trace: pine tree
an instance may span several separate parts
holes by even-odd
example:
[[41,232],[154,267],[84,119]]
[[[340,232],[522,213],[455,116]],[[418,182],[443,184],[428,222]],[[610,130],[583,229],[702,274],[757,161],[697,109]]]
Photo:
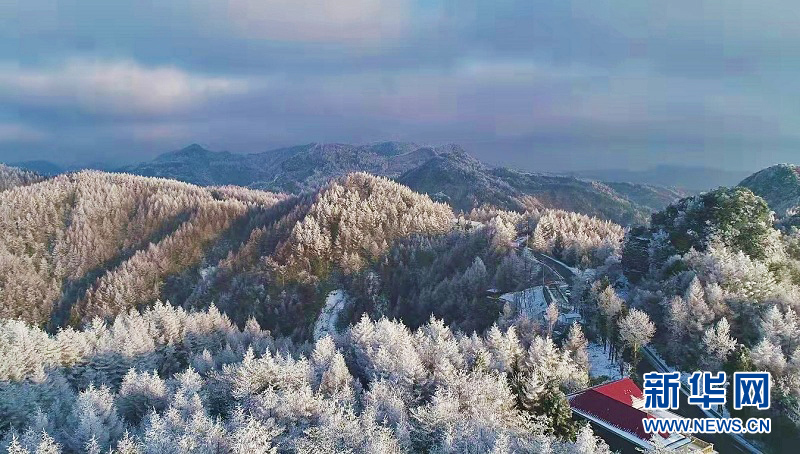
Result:
[[550,427],[554,434],[561,438],[575,441],[577,434],[577,429],[576,424],[572,418],[572,409],[563,392],[553,387],[548,387],[541,396],[537,405],[533,410],[534,413],[545,415],[550,420]]

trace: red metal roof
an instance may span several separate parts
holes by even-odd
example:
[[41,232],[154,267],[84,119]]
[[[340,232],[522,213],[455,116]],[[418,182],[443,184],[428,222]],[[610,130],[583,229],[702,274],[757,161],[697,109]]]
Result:
[[643,398],[643,393],[633,381],[629,378],[625,378],[620,380],[619,380],[596,387],[592,389],[602,394],[629,406],[633,404],[631,396],[641,399]]
[[608,395],[600,392],[597,388],[593,388],[571,397],[570,402],[572,408],[581,411],[646,441],[651,439],[651,434],[645,432],[642,422],[642,418],[653,418],[650,415]]

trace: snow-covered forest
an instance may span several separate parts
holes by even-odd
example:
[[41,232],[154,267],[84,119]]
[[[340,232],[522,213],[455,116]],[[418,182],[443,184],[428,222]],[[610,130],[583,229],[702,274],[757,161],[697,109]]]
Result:
[[[528,319],[507,319],[497,326],[502,307],[485,299],[486,290],[493,287],[511,291],[524,288],[538,268],[512,244],[522,230],[560,223],[569,249],[601,258],[598,230],[612,224],[564,213],[518,213],[490,210],[457,218],[449,207],[383,178],[358,173],[334,181],[313,195],[291,196],[233,187],[204,188],[168,180],[89,171],[63,175],[34,184],[14,184],[0,194],[0,309],[0,428],[3,448],[13,452],[420,452],[609,452],[587,426],[574,423],[564,394],[588,385],[587,341],[578,326],[572,328],[569,339],[555,341]],[[345,287],[354,300],[337,317],[339,324],[332,333],[311,344],[311,331],[330,288]]]
[[[773,381],[773,405],[769,413],[778,424],[778,437],[763,437],[764,442],[797,440],[800,411],[800,327],[797,319],[800,308],[800,231],[795,227],[788,227],[775,217],[764,200],[745,188],[721,189],[680,200],[661,212],[655,213],[650,226],[631,229],[626,236],[621,259],[596,269],[591,281],[582,285],[573,296],[590,312],[599,311],[598,324],[594,329],[610,338],[625,338],[625,331],[612,323],[626,314],[619,306],[645,312],[656,326],[652,344],[665,359],[679,370],[690,373],[695,370],[727,371],[729,376],[736,371],[770,371]],[[748,411],[731,411],[735,416],[748,417]]]
[[361,319],[341,337],[324,337],[312,346],[274,338],[251,319],[241,330],[215,308],[195,313],[160,303],[140,313],[132,309],[108,323],[96,320],[79,331],[68,328],[52,336],[21,321],[5,320],[0,325],[0,409],[2,416],[2,447],[14,453],[88,452],[92,453],[243,452],[496,452],[608,453],[608,447],[586,427],[577,427],[569,418],[570,410],[560,390],[574,390],[586,385],[587,369],[574,359],[577,352],[555,346],[551,339],[522,334],[513,326],[504,331],[492,327],[484,336],[455,333],[435,318],[413,332],[397,321]]
[[558,210],[548,210],[538,215],[534,213],[527,213],[528,223],[533,225],[533,234],[530,240],[533,249],[559,258],[570,264],[586,268],[593,268],[604,264],[607,260],[619,257],[625,232],[624,228],[612,222],[580,214]]
[[[76,327],[96,317],[110,318],[128,309],[145,307],[159,298],[190,307],[206,307],[216,300],[222,308],[235,297],[237,309],[230,314],[241,324],[250,316],[270,318],[264,311],[285,309],[297,301],[300,286],[324,277],[333,266],[348,273],[381,254],[394,238],[415,233],[436,233],[448,229],[453,215],[449,209],[388,180],[357,173],[330,185],[316,195],[302,198],[232,187],[204,188],[174,181],[89,171],[57,177],[33,186],[18,187],[0,193],[0,317],[17,318],[53,329],[70,324]],[[247,305],[238,294],[248,291],[253,305]],[[281,282],[268,290],[263,284],[270,281]]]
[[[636,378],[643,346],[650,345],[678,370],[770,370],[777,390],[773,411],[781,432],[795,437],[800,395],[800,230],[773,216],[765,202],[746,189],[724,189],[681,200],[654,215],[650,225],[628,228],[576,213],[546,209],[518,213],[485,206],[463,214],[388,179],[357,173],[332,181],[317,192],[296,196],[232,187],[200,187],[169,180],[87,171],[37,181],[15,180],[0,193],[0,433],[2,448],[14,453],[35,452],[557,452],[606,453],[608,448],[588,427],[573,420],[565,394],[590,386],[590,357],[605,356],[604,364]],[[551,303],[540,319],[529,319],[492,295],[528,289],[548,276],[531,251],[549,255],[575,268],[569,301],[583,321],[554,331],[560,308]],[[321,313],[329,311],[323,337],[312,335]],[[341,295],[335,307],[325,306],[329,294]]]
[[35,173],[14,167],[10,167],[0,163],[0,191],[19,186],[23,186],[44,180],[45,179]]

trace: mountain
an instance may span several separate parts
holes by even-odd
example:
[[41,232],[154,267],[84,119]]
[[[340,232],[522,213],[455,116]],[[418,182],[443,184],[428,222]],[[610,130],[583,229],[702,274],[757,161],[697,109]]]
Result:
[[779,215],[784,215],[787,211],[800,206],[800,167],[789,164],[779,164],[762,170],[751,175],[743,180],[739,185],[747,188],[767,201],[769,207]]
[[357,172],[329,183],[315,193],[300,197],[229,186],[209,189],[176,181],[94,171],[86,171],[59,176],[0,195],[0,318],[19,319],[55,330],[68,324],[78,326],[97,317],[108,319],[130,309],[146,307],[159,299],[190,308],[206,308],[213,302],[240,325],[253,317],[270,330],[303,336],[317,315],[324,289],[317,284],[326,281],[333,272],[353,273],[385,252],[395,240],[415,234],[440,234],[452,228],[452,209],[389,180]]
[[558,208],[601,217],[623,224],[646,223],[651,212],[662,208],[685,193],[680,191],[649,185],[626,183],[603,184],[570,177],[521,172],[485,165],[456,145],[431,147],[397,142],[385,142],[371,145],[310,144],[247,155],[210,151],[196,144],[183,149],[164,154],[152,161],[121,169],[132,174],[170,178],[205,186],[229,184],[298,194],[315,190],[331,179],[357,171],[393,178],[412,189],[448,203],[456,209],[467,212],[475,208],[488,205],[510,210],[524,211],[535,208]]
[[152,161],[120,169],[121,171],[138,175],[171,178],[203,186],[220,185],[237,185],[260,189],[297,193],[305,192],[319,188],[331,179],[345,175],[351,172],[364,171],[372,174],[393,177],[419,165],[437,154],[436,149],[402,143],[386,142],[369,145],[321,144],[315,143],[252,154],[238,154],[210,151],[196,144],[183,149],[163,154]]
[[11,167],[0,163],[0,191],[4,191],[11,188],[19,186],[25,186],[43,180],[43,176],[33,172],[15,167]]
[[65,169],[60,166],[49,161],[41,160],[33,160],[29,161],[24,161],[12,163],[8,165],[34,172],[44,176],[53,176],[65,172]]
[[683,192],[653,186],[622,183],[607,184],[570,177],[522,172],[504,168],[494,168],[486,166],[457,147],[453,147],[448,151],[442,153],[398,178],[399,182],[417,191],[429,194],[435,199],[447,202],[458,210],[466,211],[486,205],[517,211],[546,208],[557,208],[612,220],[621,224],[646,223],[653,210],[662,208],[679,197]]
[[714,189],[721,186],[732,186],[748,175],[747,171],[732,171],[703,167],[662,165],[640,171],[621,169],[598,169],[573,172],[569,174],[576,176],[595,180],[636,183],[666,187],[675,187],[690,191],[702,191]]

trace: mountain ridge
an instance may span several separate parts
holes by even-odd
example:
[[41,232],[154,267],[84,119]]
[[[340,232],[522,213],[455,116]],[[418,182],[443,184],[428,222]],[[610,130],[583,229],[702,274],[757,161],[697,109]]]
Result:
[[45,176],[35,172],[28,170],[12,166],[8,166],[4,164],[0,163],[0,192],[20,186],[25,186],[44,180]]
[[168,177],[204,186],[233,184],[258,189],[298,193],[310,191],[322,186],[330,179],[343,176],[350,172],[365,171],[384,176],[396,176],[436,154],[433,148],[394,142],[380,142],[375,144],[355,146],[344,144],[312,143],[247,154],[212,151],[196,144],[160,155],[151,161],[121,168],[120,171],[144,176]]
[[646,223],[651,212],[662,208],[685,193],[679,190],[635,183],[604,184],[570,176],[521,171],[484,164],[458,145],[427,146],[401,142],[379,142],[366,145],[312,143],[244,155],[210,151],[197,144],[159,156],[155,160],[124,168],[120,171],[141,175],[172,178],[204,186],[232,184],[251,188],[298,194],[315,190],[333,178],[360,171],[391,178],[419,192],[423,192],[464,212],[487,205],[518,211],[543,208],[559,208],[603,217],[623,224]]

